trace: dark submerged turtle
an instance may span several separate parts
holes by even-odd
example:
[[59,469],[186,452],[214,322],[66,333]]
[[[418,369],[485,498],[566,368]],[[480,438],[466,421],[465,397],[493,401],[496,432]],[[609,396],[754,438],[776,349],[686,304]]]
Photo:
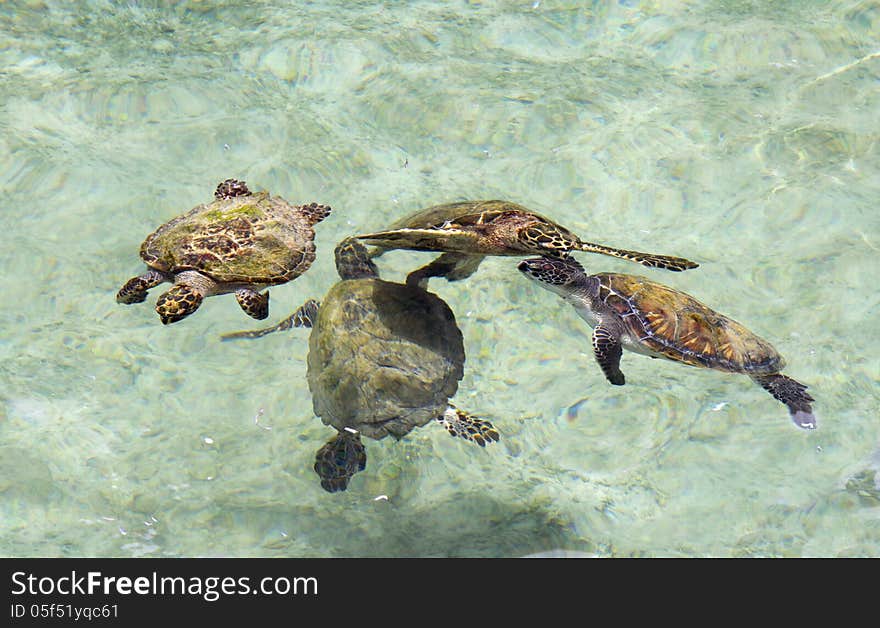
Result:
[[377,247],[373,258],[391,249],[442,251],[442,255],[429,264],[409,274],[407,283],[418,284],[436,276],[442,276],[451,281],[463,279],[474,273],[486,255],[505,256],[540,255],[565,259],[575,250],[597,253],[629,260],[646,266],[675,271],[681,271],[698,267],[696,263],[683,258],[625,250],[583,241],[571,231],[547,218],[515,203],[499,200],[459,202],[428,207],[400,220],[384,231],[356,236]]
[[341,280],[330,289],[320,305],[311,299],[280,324],[267,329],[223,335],[223,339],[259,337],[278,330],[311,325],[307,374],[315,414],[339,433],[319,450],[314,467],[325,490],[332,492],[345,490],[351,477],[366,467],[366,454],[359,435],[378,440],[390,435],[399,440],[414,429],[436,420],[451,434],[484,446],[500,437],[490,422],[472,417],[449,403],[463,375],[465,356],[462,334],[447,303],[421,287],[381,281],[365,246],[350,237],[336,247],[336,265]]
[[147,273],[129,280],[117,293],[117,302],[126,304],[144,302],[148,290],[164,282],[175,284],[157,300],[156,310],[164,324],[176,322],[195,312],[205,297],[233,292],[241,308],[255,319],[265,319],[268,315],[269,292],[259,292],[262,288],[291,281],[307,270],[315,259],[314,233],[313,226],[328,216],[332,208],[315,203],[293,206],[280,197],[274,197],[265,192],[251,193],[244,182],[228,179],[217,185],[213,202],[200,205],[164,224],[146,238],[139,252],[148,267]]
[[795,424],[804,429],[814,429],[817,424],[810,405],[814,400],[806,391],[806,386],[782,374],[784,360],[770,343],[751,332],[739,323],[715,311],[687,294],[639,276],[610,273],[587,275],[583,267],[574,260],[540,258],[523,260],[517,267],[523,274],[564,298],[594,328],[592,340],[595,357],[609,382],[615,385],[624,385],[625,379],[619,367],[623,348],[654,357],[661,357],[691,365],[747,375],[787,407]]

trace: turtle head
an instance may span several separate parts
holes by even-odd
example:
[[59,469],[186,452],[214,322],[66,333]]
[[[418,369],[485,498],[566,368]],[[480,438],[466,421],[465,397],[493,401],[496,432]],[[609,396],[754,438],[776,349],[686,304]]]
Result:
[[215,191],[214,196],[216,200],[220,200],[229,199],[238,196],[250,195],[250,192],[245,182],[233,179],[226,179],[218,185]]
[[540,257],[525,259],[518,264],[518,270],[527,277],[535,281],[543,287],[556,293],[565,296],[573,292],[584,282],[587,276],[584,268],[573,257],[559,258]]
[[342,279],[378,278],[379,274],[377,267],[372,261],[366,246],[355,238],[347,238],[338,244],[335,250],[337,272]]

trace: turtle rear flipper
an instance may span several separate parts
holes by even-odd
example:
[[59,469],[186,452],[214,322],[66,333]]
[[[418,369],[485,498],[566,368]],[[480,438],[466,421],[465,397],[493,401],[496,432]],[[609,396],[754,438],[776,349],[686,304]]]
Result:
[[257,330],[253,330],[233,332],[221,335],[221,340],[224,341],[242,338],[259,338],[274,332],[287,330],[296,327],[312,327],[313,322],[317,315],[319,303],[313,299],[309,299],[292,314],[275,325],[270,327]]
[[797,426],[806,429],[814,429],[818,426],[816,419],[812,412],[811,404],[814,400],[810,394],[806,392],[806,386],[780,373],[765,375],[752,375],[753,380],[770,393],[773,397],[787,406],[793,421]]
[[243,288],[236,291],[235,295],[241,309],[247,314],[253,318],[259,320],[263,320],[269,316],[269,292],[265,291],[261,293],[255,290],[248,288]]
[[437,417],[437,421],[443,425],[450,435],[460,437],[475,443],[484,448],[487,443],[496,442],[501,438],[491,422],[473,417],[450,404],[442,416]]
[[583,242],[577,248],[582,251],[596,253],[633,261],[648,267],[657,268],[678,272],[690,269],[696,268],[700,265],[685,258],[672,256],[660,255],[627,250],[587,242]]
[[366,469],[366,453],[359,434],[345,431],[339,433],[320,448],[316,454],[314,470],[321,479],[321,485],[327,492],[337,492],[346,490],[350,479],[357,473]]
[[298,209],[307,219],[312,226],[320,222],[330,215],[332,210],[329,206],[313,202],[306,205],[302,205],[298,206]]

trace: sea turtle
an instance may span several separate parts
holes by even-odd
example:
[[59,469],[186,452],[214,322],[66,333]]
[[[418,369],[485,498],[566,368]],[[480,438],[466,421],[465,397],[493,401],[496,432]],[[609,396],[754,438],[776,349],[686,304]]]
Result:
[[624,385],[625,379],[619,367],[623,348],[654,357],[661,357],[691,365],[748,375],[778,400],[787,406],[795,424],[804,429],[814,429],[817,424],[810,405],[814,400],[806,391],[806,386],[782,374],[784,360],[770,343],[751,332],[739,323],[713,310],[688,294],[638,276],[610,273],[588,275],[576,260],[537,258],[524,260],[517,265],[520,271],[543,287],[562,296],[594,328],[592,342],[595,357],[609,382],[615,385]]
[[335,252],[337,270],[341,280],[330,289],[319,306],[311,299],[283,322],[264,330],[226,334],[222,339],[259,337],[278,330],[311,325],[307,363],[307,376],[315,414],[340,433],[319,450],[314,467],[325,490],[332,492],[346,490],[350,478],[365,467],[366,457],[360,434],[376,440],[390,435],[399,440],[415,428],[436,420],[451,434],[484,446],[500,438],[490,421],[474,418],[449,403],[463,375],[465,356],[462,334],[447,303],[420,287],[381,280],[365,246],[352,237],[338,244]]
[[286,283],[304,273],[315,259],[314,233],[313,226],[328,216],[332,208],[315,203],[296,206],[266,192],[250,192],[244,182],[228,179],[217,185],[213,202],[199,205],[164,224],[146,238],[139,252],[148,267],[147,273],[127,281],[117,294],[117,302],[129,304],[144,302],[148,290],[164,282],[175,284],[158,298],[156,308],[163,324],[176,322],[195,312],[205,297],[234,292],[241,308],[249,315],[259,320],[268,317],[269,292],[258,292],[264,287]]
[[646,266],[678,271],[696,268],[698,264],[683,258],[624,250],[583,241],[571,231],[547,218],[515,203],[501,200],[466,201],[433,206],[419,211],[396,222],[386,230],[356,237],[378,247],[373,253],[374,258],[391,249],[440,251],[444,253],[427,265],[408,274],[407,283],[423,285],[431,277],[442,276],[451,281],[463,279],[474,273],[486,255],[505,256],[539,255],[561,258],[569,258],[569,252],[575,250],[597,253],[629,260]]

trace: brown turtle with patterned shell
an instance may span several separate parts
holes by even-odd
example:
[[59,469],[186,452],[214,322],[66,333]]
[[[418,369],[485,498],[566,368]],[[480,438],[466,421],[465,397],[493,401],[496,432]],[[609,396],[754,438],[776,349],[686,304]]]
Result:
[[612,273],[587,274],[581,265],[574,260],[538,258],[524,260],[517,266],[520,271],[543,287],[562,296],[593,329],[592,343],[595,357],[610,384],[623,385],[626,381],[619,367],[623,348],[654,357],[660,357],[690,365],[747,375],[787,407],[794,423],[801,428],[814,429],[817,425],[811,404],[814,400],[806,391],[806,386],[781,373],[785,365],[783,358],[770,343],[756,335],[737,322],[717,312],[685,293],[638,276]]
[[408,274],[407,283],[423,285],[430,277],[442,276],[451,281],[463,279],[473,274],[486,256],[514,256],[537,255],[567,259],[571,251],[585,251],[629,260],[646,266],[675,271],[681,271],[698,267],[696,263],[683,258],[626,250],[583,241],[568,229],[543,216],[515,203],[501,200],[479,201],[466,201],[433,206],[419,211],[396,222],[384,231],[359,235],[358,238],[377,247],[373,253],[374,258],[391,249],[439,251],[444,253],[427,265]]
[[269,292],[259,292],[265,287],[287,283],[304,273],[315,259],[314,226],[330,214],[331,208],[321,204],[292,205],[283,199],[265,192],[251,192],[244,182],[228,178],[217,186],[213,202],[199,205],[164,224],[146,238],[140,249],[140,255],[149,268],[145,274],[131,279],[118,291],[117,302],[127,304],[144,302],[148,290],[164,282],[170,282],[174,285],[157,300],[156,310],[163,324],[176,322],[195,312],[205,297],[234,292],[241,309],[257,320],[268,317]]
[[462,334],[448,305],[439,297],[418,286],[382,281],[364,245],[350,237],[339,244],[335,250],[337,270],[341,280],[332,286],[320,304],[310,299],[290,317],[270,328],[224,335],[223,339],[260,337],[278,330],[301,326],[310,327],[307,377],[315,414],[339,433],[318,451],[314,468],[325,491],[345,491],[352,476],[366,467],[366,454],[360,435],[379,440],[389,435],[400,440],[412,430],[432,422],[441,424],[450,434],[483,446],[500,438],[491,422],[471,416],[450,403],[462,378],[465,355]]

